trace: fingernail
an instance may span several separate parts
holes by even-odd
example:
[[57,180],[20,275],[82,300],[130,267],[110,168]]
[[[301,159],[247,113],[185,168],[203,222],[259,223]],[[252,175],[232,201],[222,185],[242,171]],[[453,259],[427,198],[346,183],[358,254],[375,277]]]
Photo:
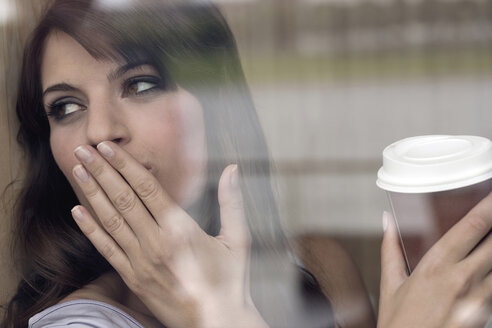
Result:
[[74,153],[78,160],[79,159],[82,163],[86,164],[90,163],[93,159],[93,157],[91,153],[86,149],[82,146],[80,146],[75,149]]
[[385,232],[387,230],[389,222],[390,216],[389,212],[385,211],[384,210],[382,218],[383,232]]
[[84,167],[82,165],[78,165],[74,167],[74,173],[77,178],[81,181],[83,182],[87,182],[89,178],[88,174]]
[[80,210],[78,205],[71,210],[71,212],[73,217],[78,221],[83,221],[84,217],[81,210]]
[[110,158],[114,155],[114,151],[113,150],[110,146],[103,142],[102,142],[97,145],[97,147],[98,151],[106,158]]
[[230,182],[231,186],[236,187],[238,186],[238,168],[235,164],[231,171]]

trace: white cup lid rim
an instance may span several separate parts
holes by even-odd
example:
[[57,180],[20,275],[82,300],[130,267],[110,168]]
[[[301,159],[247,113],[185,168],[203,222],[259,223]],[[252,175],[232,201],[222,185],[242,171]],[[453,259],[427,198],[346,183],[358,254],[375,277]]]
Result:
[[388,191],[406,193],[422,193],[442,191],[464,187],[484,181],[492,177],[492,143],[488,138],[473,136],[429,135],[403,139],[388,146],[383,152],[383,165],[378,172],[377,186]]

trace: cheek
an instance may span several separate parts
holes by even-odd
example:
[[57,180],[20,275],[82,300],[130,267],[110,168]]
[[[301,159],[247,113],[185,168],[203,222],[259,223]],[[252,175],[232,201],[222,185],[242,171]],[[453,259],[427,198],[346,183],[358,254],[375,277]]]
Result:
[[63,133],[63,131],[58,131],[54,130],[56,131],[51,133],[50,142],[52,153],[56,163],[69,182],[72,187],[79,198],[80,194],[76,183],[72,175],[72,169],[78,162],[73,154],[73,150],[79,145],[76,141],[76,138],[70,138],[74,136],[73,133]]
[[198,101],[187,94],[180,93],[172,103],[168,103],[165,111],[161,111],[160,117],[148,123],[146,136],[147,145],[151,145],[152,152],[157,155],[157,162],[159,162],[159,171],[156,177],[166,189],[180,205],[186,207],[195,201],[203,191],[207,174],[207,150],[202,108]]

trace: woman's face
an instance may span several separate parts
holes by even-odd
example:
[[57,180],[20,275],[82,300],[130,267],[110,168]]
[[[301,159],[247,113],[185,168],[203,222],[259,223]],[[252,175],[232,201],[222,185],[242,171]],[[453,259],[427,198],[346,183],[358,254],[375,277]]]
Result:
[[207,155],[202,106],[192,94],[181,88],[168,90],[165,82],[152,66],[144,64],[135,67],[112,61],[95,59],[75,40],[63,32],[55,31],[48,36],[45,45],[41,69],[44,107],[49,116],[51,148],[56,162],[67,178],[82,204],[89,205],[72,177],[72,169],[78,162],[73,154],[74,148],[83,144],[96,145],[103,141],[114,141],[131,154],[156,177],[163,187],[181,206],[186,207],[198,198],[205,184]]

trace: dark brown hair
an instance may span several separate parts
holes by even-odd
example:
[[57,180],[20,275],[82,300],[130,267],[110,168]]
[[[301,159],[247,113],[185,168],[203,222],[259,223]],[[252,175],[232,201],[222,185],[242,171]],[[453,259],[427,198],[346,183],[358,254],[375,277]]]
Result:
[[96,6],[97,2],[89,0],[57,0],[50,8],[35,30],[25,50],[16,107],[20,124],[18,140],[25,151],[28,168],[21,194],[16,206],[15,257],[21,268],[22,278],[16,294],[8,305],[7,313],[2,327],[25,327],[29,318],[102,274],[112,269],[80,231],[71,218],[70,210],[78,201],[70,185],[54,161],[49,142],[50,128],[43,108],[40,72],[44,44],[47,36],[54,30],[65,32],[79,42],[93,57],[130,62],[143,61],[152,65],[174,86],[179,85],[193,93],[199,100],[204,110],[209,158],[208,187],[193,215],[201,214],[203,228],[212,235],[219,231],[217,208],[217,180],[228,163],[237,163],[240,169],[245,207],[253,237],[253,255],[264,248],[286,253],[287,248],[281,228],[270,181],[270,162],[263,134],[240,64],[234,39],[224,19],[216,7],[204,1],[188,5],[183,1],[151,1],[142,6],[111,10]]

